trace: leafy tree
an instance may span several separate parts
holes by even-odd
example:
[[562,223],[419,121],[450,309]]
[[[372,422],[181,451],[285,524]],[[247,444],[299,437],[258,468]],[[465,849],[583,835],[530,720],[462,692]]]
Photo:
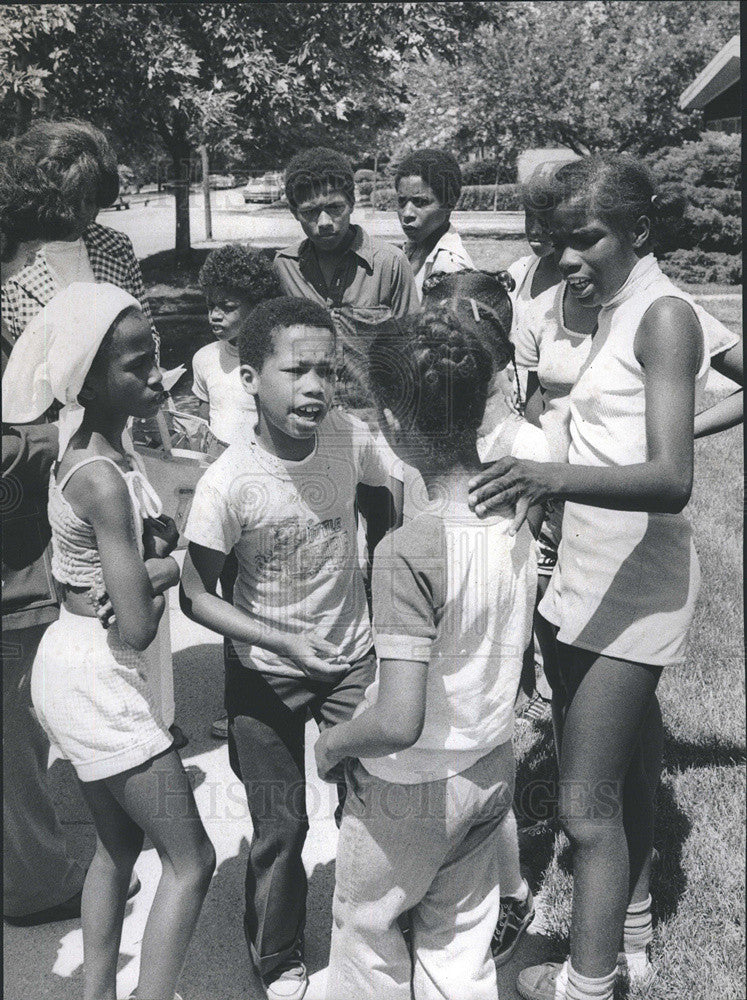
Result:
[[[39,52],[29,50],[26,60],[34,77],[25,88],[30,99],[43,100],[51,113],[83,116],[117,133],[120,146],[156,140],[170,156],[176,177],[176,250],[181,254],[189,250],[189,161],[196,147],[224,142],[259,156],[272,149],[282,156],[323,136],[341,142],[347,133],[355,133],[360,147],[372,142],[377,129],[396,118],[404,92],[404,69],[408,59],[434,52],[447,61],[454,59],[462,41],[493,16],[491,3],[394,3],[348,4],[318,3],[205,3],[139,4],[103,3],[48,5],[56,16],[68,18],[66,45],[60,47],[57,28],[45,30]],[[16,64],[28,49],[9,31],[6,37]],[[26,35],[34,35],[34,27],[26,26]]]
[[478,29],[471,51],[457,70],[435,59],[417,70],[417,79],[409,82],[413,96],[403,133],[412,144],[443,143],[465,153],[488,147],[509,163],[519,150],[535,145],[562,144],[580,153],[607,149],[628,150],[641,154],[699,136],[700,116],[679,111],[678,96],[729,37],[739,30],[739,4],[732,2],[699,3],[692,0],[557,0],[551,4],[531,2],[501,4],[501,21]]

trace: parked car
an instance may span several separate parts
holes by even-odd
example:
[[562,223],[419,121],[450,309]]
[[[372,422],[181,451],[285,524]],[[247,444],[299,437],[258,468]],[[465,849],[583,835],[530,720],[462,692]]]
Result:
[[256,202],[265,203],[272,203],[284,198],[284,180],[281,172],[267,172],[260,177],[250,178],[243,191],[244,203]]
[[208,180],[210,189],[229,189],[236,186],[236,180],[232,174],[209,174]]

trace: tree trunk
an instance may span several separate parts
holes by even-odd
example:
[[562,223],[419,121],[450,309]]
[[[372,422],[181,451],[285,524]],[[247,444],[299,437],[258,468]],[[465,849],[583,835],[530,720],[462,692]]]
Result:
[[371,197],[372,213],[372,219],[375,214],[376,208],[376,195],[378,180],[378,165],[379,153],[377,149],[375,153],[374,162],[374,168],[373,173],[374,173]]
[[201,144],[199,150],[201,159],[202,175],[202,186],[204,202],[204,211],[206,240],[212,240],[212,227],[211,204],[209,177],[209,161],[207,148],[205,144]]
[[189,197],[190,191],[190,146],[186,143],[173,144],[170,150],[174,167],[175,193],[175,214],[176,218],[175,239],[175,254],[178,259],[188,259],[191,250]]

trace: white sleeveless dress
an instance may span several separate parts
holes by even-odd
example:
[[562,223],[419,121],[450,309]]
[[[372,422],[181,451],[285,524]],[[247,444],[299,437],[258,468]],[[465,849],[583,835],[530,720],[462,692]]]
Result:
[[[538,611],[559,628],[558,641],[616,658],[660,666],[678,663],[684,659],[687,630],[692,619],[701,577],[689,523],[683,514],[628,512],[566,502],[557,565]],[[570,463],[591,466],[623,466],[645,462],[648,458],[645,422],[645,376],[634,352],[634,339],[644,314],[658,298],[675,297],[696,305],[662,273],[653,254],[640,260],[613,299],[602,307],[589,355],[570,394]],[[704,337],[696,383],[696,395],[701,392],[707,378],[710,358]]]
[[[116,622],[105,630],[98,618],[72,614],[62,605],[59,619],[50,625],[42,639],[32,668],[31,695],[36,714],[52,745],[73,764],[81,781],[101,780],[142,764],[168,749],[173,743],[163,711],[173,713],[173,692],[170,705],[164,706],[161,688],[165,665],[171,675],[168,610],[162,615],[157,635],[145,651],[136,650],[120,638]],[[160,502],[140,468],[125,473],[116,463],[102,455],[79,461],[58,484],[52,475],[50,482],[49,520],[52,531],[52,571],[56,579],[69,585],[87,587],[102,593],[104,586],[95,534],[90,524],[77,516],[62,492],[73,472],[94,461],[104,461],[114,466],[126,482],[132,505],[134,526],[142,555],[142,518],[160,514]]]

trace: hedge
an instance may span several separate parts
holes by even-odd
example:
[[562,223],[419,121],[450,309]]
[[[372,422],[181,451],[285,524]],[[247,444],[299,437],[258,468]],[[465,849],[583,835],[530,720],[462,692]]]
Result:
[[462,179],[465,186],[482,185],[495,185],[496,175],[500,184],[510,184],[516,179],[515,155],[512,162],[508,162],[504,159],[488,158],[467,163],[461,166]]
[[[493,210],[496,193],[496,185],[468,185],[463,187],[455,210],[488,211]],[[522,205],[519,184],[498,185],[498,194],[496,207],[498,211],[522,211]],[[376,208],[382,210],[397,210],[397,194],[394,188],[378,189],[373,196],[373,202]]]
[[742,280],[742,255],[702,251],[698,249],[680,249],[661,257],[660,262],[663,271],[674,280],[692,284],[714,283],[732,285],[740,285]]
[[678,278],[688,281],[741,281],[741,269],[736,260],[742,245],[740,136],[705,132],[700,140],[660,150],[648,157],[647,161],[658,183],[660,199],[654,232],[656,246]]

